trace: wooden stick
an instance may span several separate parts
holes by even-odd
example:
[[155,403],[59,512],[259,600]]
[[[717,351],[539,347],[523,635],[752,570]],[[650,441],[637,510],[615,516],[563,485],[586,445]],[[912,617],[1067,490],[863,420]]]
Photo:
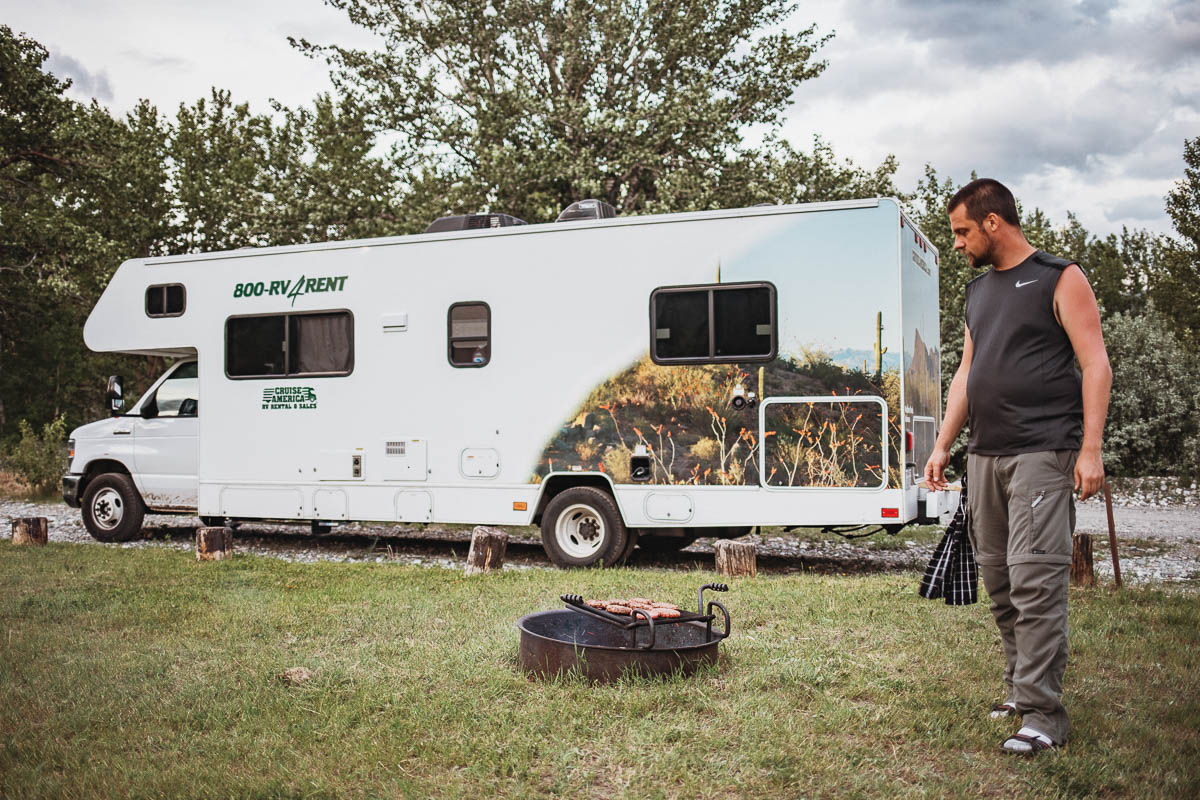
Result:
[[48,543],[48,519],[43,517],[33,517],[31,518],[13,518],[12,523],[12,544],[17,545],[33,545],[42,546]]
[[466,575],[471,576],[501,569],[505,557],[508,540],[508,534],[500,529],[486,526],[478,526],[473,529],[470,547],[467,558]]
[[1121,576],[1112,503],[1111,489],[1109,483],[1105,480],[1104,489],[1108,525],[1110,549],[1114,572],[1115,584],[1119,589],[1123,585]]

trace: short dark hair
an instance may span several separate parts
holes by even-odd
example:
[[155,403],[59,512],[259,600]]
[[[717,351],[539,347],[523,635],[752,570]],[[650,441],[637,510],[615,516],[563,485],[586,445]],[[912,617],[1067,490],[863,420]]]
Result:
[[959,206],[965,204],[967,217],[979,225],[989,214],[994,213],[1006,222],[1019,228],[1020,222],[1014,197],[1010,190],[998,181],[990,178],[981,178],[972,181],[957,191],[949,201],[947,212],[951,213]]

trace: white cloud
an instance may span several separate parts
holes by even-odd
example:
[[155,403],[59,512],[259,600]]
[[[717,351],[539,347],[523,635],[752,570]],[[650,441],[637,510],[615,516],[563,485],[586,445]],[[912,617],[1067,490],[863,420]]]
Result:
[[1120,230],[1122,223],[1166,232],[1171,227],[1160,202],[1157,213],[1149,214],[1145,196],[1163,196],[1182,173],[1183,140],[1200,134],[1196,87],[1200,84],[1200,4],[1152,0],[1138,5],[1101,0],[1082,2],[1003,2],[963,3],[956,0],[872,0],[852,3],[827,2],[803,8],[798,15],[816,14],[822,29],[838,32],[823,54],[831,64],[823,76],[800,87],[785,132],[798,145],[821,133],[842,154],[871,166],[891,152],[901,160],[900,187],[914,187],[926,162],[961,184],[974,172],[1000,179],[1013,189],[1026,207],[1041,207],[1060,223],[1071,210],[1096,235]]

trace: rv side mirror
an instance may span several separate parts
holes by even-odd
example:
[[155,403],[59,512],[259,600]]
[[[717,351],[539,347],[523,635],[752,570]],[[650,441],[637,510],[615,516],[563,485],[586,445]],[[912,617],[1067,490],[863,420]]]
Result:
[[121,376],[113,375],[108,378],[105,401],[109,407],[110,413],[114,416],[118,416],[123,405],[123,391],[122,393],[123,379]]

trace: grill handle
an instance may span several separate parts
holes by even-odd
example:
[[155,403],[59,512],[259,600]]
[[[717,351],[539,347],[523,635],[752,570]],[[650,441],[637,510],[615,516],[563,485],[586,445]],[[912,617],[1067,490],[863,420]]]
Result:
[[[654,649],[655,641],[655,622],[653,617],[646,610],[634,607],[632,616],[636,620],[637,615],[640,614],[646,619],[648,627],[648,642],[642,649],[649,650]],[[636,628],[633,633],[634,641],[636,645]]]
[[[705,615],[704,592],[709,589],[719,592],[725,592],[729,591],[728,585],[721,583],[711,583],[703,585],[699,590],[698,595],[698,604],[697,608],[700,615]],[[711,613],[711,608],[708,612]]]
[[575,610],[588,614],[604,622],[626,629],[632,627],[632,622],[627,618],[588,606],[580,595],[570,594],[562,594],[560,599]]
[[723,604],[718,601],[713,600],[708,602],[706,629],[706,641],[711,642],[713,637],[712,623],[714,618],[713,611],[714,606],[722,612],[724,619],[725,625],[723,633],[719,633],[719,639],[727,638],[730,634],[731,626],[731,619],[728,611]]

